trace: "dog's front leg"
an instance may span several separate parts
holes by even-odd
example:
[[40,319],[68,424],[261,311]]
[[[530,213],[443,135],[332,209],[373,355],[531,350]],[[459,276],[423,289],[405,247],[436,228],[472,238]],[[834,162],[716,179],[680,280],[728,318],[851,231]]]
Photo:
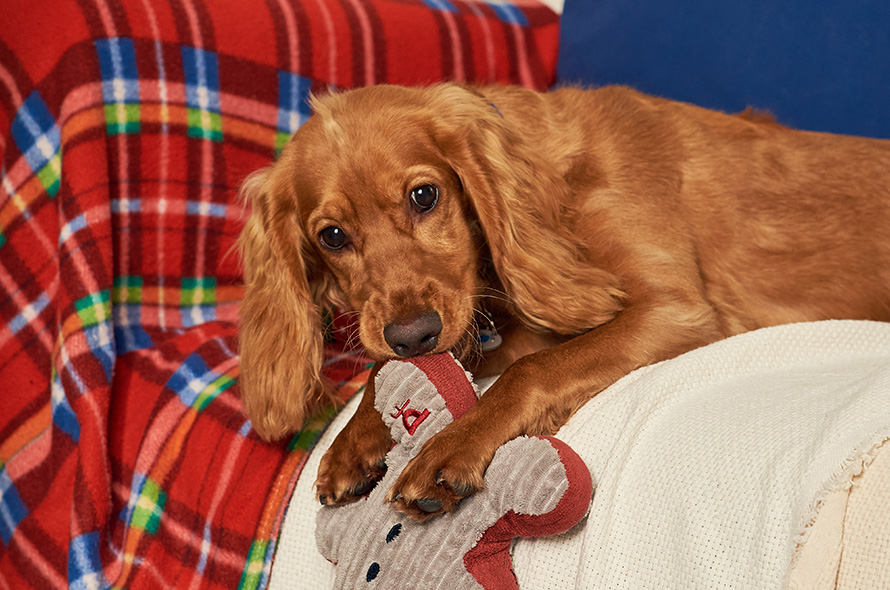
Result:
[[549,349],[531,354],[515,362],[468,412],[433,437],[406,467],[387,496],[399,510],[416,520],[425,520],[432,515],[453,510],[461,499],[482,488],[484,472],[499,446],[519,435],[546,435],[555,433],[579,407],[596,394],[636,368],[669,358],[718,339],[720,335],[713,311],[707,304],[671,301],[667,303],[642,303],[626,307],[615,319],[589,332]]
[[374,407],[375,392],[374,387],[375,376],[381,365],[377,362],[372,370],[366,387],[356,412],[334,441],[321,460],[315,485],[317,497],[323,505],[340,505],[350,503],[367,494],[387,470],[383,459],[392,446],[392,438],[378,411]]

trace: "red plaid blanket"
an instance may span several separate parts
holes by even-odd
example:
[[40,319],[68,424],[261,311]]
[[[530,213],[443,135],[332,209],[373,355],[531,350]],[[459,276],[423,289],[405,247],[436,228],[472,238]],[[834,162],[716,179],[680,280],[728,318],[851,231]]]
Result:
[[[307,454],[334,408],[314,418],[289,443],[265,444],[253,434],[239,398],[236,326],[241,274],[232,248],[245,216],[234,194],[247,173],[269,162],[275,151],[308,115],[305,99],[310,90],[387,82],[413,84],[445,79],[512,82],[542,88],[552,83],[556,61],[557,16],[532,1],[463,0],[121,0],[60,0],[51,3],[8,0],[0,4],[0,488],[0,588],[253,588],[267,585],[283,510]],[[344,401],[361,386],[366,359],[331,343],[326,374],[340,384]]]

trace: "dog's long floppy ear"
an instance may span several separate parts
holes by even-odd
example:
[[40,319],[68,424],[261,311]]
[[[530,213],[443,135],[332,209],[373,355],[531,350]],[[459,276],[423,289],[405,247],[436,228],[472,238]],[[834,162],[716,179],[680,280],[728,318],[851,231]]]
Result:
[[[565,179],[540,151],[540,146],[530,145],[521,129],[479,92],[457,85],[443,85],[436,89],[437,110],[444,124],[435,133],[444,156],[458,175],[479,221],[492,255],[494,267],[519,317],[533,328],[545,328],[564,334],[582,333],[610,320],[621,310],[624,296],[618,277],[583,260],[583,253],[566,226],[572,215],[566,211],[570,189]],[[530,100],[539,99],[530,93]]]
[[330,390],[321,374],[323,355],[323,340],[320,309],[314,301],[307,276],[307,265],[301,246],[305,240],[297,219],[297,202],[286,173],[286,149],[278,163],[251,175],[242,185],[241,196],[252,209],[239,239],[246,284],[246,292],[240,308],[240,349],[241,365],[240,386],[247,413],[257,433],[266,440],[281,438],[300,429],[305,418],[321,403],[332,400]]

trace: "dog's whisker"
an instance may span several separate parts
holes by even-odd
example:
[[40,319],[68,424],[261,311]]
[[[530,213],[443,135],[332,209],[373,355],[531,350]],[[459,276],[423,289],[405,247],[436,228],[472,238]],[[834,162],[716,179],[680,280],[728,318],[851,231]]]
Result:
[[481,359],[481,352],[478,345],[479,340],[478,335],[478,328],[474,322],[464,328],[464,335],[457,347],[460,354],[456,355],[467,365],[471,365]]
[[[494,327],[494,322],[492,316],[485,310],[476,306],[474,309],[475,313],[482,316],[485,320],[489,328],[490,327]],[[477,337],[479,334],[479,328],[478,324],[474,321],[473,323],[476,328]]]
[[343,330],[345,331],[347,337],[344,343],[344,349],[351,350],[362,347],[359,336],[359,328],[361,317],[361,312],[351,310],[341,311],[338,310],[338,315],[346,320],[346,324]]
[[504,301],[509,301],[509,297],[507,293],[503,291],[491,289],[488,289],[489,292],[474,294],[473,297],[480,299],[488,299]]

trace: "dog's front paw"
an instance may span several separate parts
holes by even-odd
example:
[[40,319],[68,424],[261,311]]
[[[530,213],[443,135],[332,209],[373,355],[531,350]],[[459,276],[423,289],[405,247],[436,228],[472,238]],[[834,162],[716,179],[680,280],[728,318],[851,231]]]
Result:
[[385,457],[392,443],[388,430],[378,418],[377,423],[357,424],[350,422],[335,440],[330,448],[321,459],[315,484],[317,499],[324,505],[341,505],[356,501],[370,492],[386,472]]
[[433,516],[454,510],[462,499],[482,489],[484,472],[491,460],[492,454],[472,443],[456,425],[452,424],[427,442],[419,454],[409,462],[389,492],[387,498],[400,511],[416,521],[421,522]]

